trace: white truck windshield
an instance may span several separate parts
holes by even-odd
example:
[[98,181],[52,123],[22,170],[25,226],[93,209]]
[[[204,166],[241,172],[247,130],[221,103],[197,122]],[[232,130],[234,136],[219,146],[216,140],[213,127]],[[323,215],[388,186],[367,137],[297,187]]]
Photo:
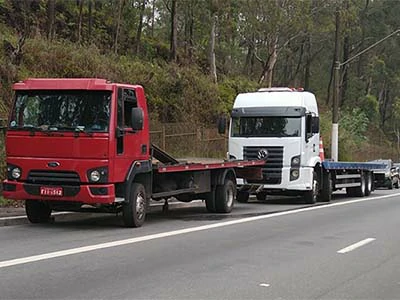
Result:
[[299,137],[301,133],[301,117],[273,117],[270,116],[266,117],[232,117],[232,125],[231,136],[234,137]]

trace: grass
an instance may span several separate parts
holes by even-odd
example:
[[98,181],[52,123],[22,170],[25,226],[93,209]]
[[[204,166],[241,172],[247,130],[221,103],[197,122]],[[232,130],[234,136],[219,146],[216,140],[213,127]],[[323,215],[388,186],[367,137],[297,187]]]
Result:
[[4,198],[5,197],[0,196],[0,208],[3,207],[21,207],[23,206],[23,202],[21,201],[16,201]]

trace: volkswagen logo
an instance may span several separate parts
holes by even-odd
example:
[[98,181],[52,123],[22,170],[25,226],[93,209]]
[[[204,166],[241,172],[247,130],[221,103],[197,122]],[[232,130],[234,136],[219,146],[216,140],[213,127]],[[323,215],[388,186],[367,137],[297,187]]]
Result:
[[264,159],[264,160],[268,157],[268,153],[267,149],[260,149],[258,152],[257,158],[260,160]]
[[54,167],[52,168],[60,166],[60,163],[55,161],[53,162],[49,162],[47,163],[48,167]]

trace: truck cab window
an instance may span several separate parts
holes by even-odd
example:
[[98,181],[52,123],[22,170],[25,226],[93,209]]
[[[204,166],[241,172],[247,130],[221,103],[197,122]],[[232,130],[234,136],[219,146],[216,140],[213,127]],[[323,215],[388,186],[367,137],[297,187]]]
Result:
[[131,120],[131,116],[132,108],[138,107],[137,106],[137,102],[136,95],[134,90],[126,89],[125,88],[123,93],[124,95],[124,127],[132,128]]
[[135,90],[130,89],[118,88],[117,111],[117,122],[118,126],[117,139],[117,153],[121,155],[124,151],[124,128],[132,128],[131,120],[131,116],[132,108],[137,107],[137,100]]

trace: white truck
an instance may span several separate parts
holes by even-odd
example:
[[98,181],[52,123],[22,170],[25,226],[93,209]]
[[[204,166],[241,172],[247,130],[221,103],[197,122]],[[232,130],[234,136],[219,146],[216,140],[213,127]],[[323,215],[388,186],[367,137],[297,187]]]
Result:
[[267,194],[274,194],[303,196],[305,202],[311,204],[319,201],[330,202],[333,190],[345,188],[349,196],[368,196],[373,190],[373,170],[383,167],[379,164],[369,163],[337,162],[321,160],[320,150],[319,114],[315,95],[309,92],[288,88],[264,88],[254,92],[237,94],[232,111],[229,132],[229,138],[228,155],[230,159],[250,159],[259,158],[266,159],[267,164],[263,167],[263,180],[237,180],[238,188],[237,201],[242,202],[247,202],[250,194],[256,194],[257,200],[264,200]]

